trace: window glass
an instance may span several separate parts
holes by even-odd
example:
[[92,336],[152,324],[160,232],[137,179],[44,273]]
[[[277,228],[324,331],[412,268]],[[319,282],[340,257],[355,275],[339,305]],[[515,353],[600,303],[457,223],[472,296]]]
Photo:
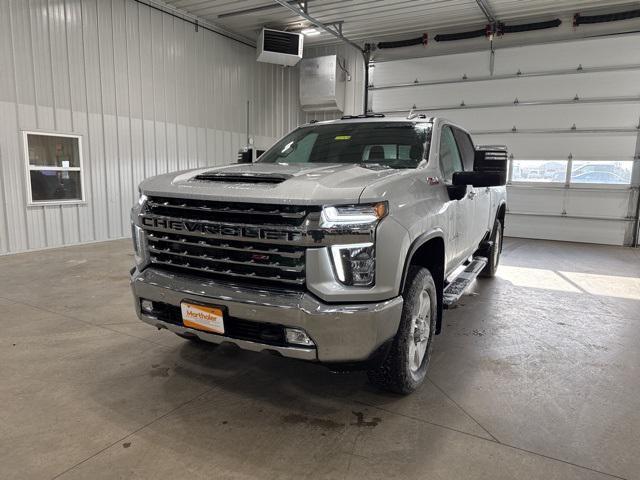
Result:
[[28,145],[29,165],[33,166],[68,167],[79,167],[79,162],[78,139],[71,137],[59,137],[48,135],[32,134],[28,134]]
[[31,203],[52,203],[83,200],[82,185],[82,176],[79,137],[62,136],[34,133],[25,133],[26,139],[26,160],[28,171],[28,180]]
[[30,174],[32,197],[33,201],[76,200],[81,199],[80,180],[80,171],[75,171],[30,170]]
[[456,139],[459,150],[462,157],[463,164],[464,170],[468,171],[472,171],[474,163],[475,155],[475,148],[471,139],[469,135],[465,132],[457,128],[453,128],[454,135]]
[[[372,145],[365,147],[363,154],[363,161],[376,161],[376,155],[382,154],[385,160],[413,160],[412,154],[413,156],[416,152],[412,152],[412,147],[409,145],[400,145],[396,144],[390,145]],[[373,155],[371,153],[373,148]]]
[[440,145],[440,164],[444,181],[451,181],[454,172],[463,171],[462,161],[453,132],[449,126],[445,126],[442,130]]
[[633,161],[572,161],[571,183],[575,184],[586,183],[617,184],[630,184],[633,165]]
[[428,151],[431,128],[431,123],[426,123],[370,121],[372,122],[357,122],[321,124],[302,127],[287,135],[262,156],[257,162],[264,163],[348,163],[357,164],[368,163],[394,168],[415,168]]
[[543,160],[512,160],[512,172],[511,181],[516,182],[532,182],[555,183],[565,183],[566,179],[566,173],[568,160],[555,160],[551,161]]
[[290,163],[302,163],[306,162],[317,139],[318,135],[317,133],[310,133],[299,140],[298,142],[292,141],[285,144],[279,155],[283,162]]

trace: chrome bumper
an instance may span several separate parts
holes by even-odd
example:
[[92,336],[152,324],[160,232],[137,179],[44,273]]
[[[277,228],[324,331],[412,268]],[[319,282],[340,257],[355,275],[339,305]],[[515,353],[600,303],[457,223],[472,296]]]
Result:
[[[240,286],[148,268],[141,272],[134,270],[131,277],[131,285],[139,318],[149,324],[178,333],[191,333],[208,342],[217,343],[229,342],[237,344],[241,348],[254,351],[271,350],[288,357],[321,362],[354,362],[365,361],[384,343],[395,336],[400,320],[403,302],[402,297],[374,303],[344,304],[324,304],[308,293],[299,291],[269,290]],[[236,318],[258,322],[275,323],[284,326],[304,329],[316,345],[316,349],[293,346],[281,347],[207,333],[162,321],[140,311],[140,298],[177,306],[183,301],[188,300],[226,307],[229,315]]]

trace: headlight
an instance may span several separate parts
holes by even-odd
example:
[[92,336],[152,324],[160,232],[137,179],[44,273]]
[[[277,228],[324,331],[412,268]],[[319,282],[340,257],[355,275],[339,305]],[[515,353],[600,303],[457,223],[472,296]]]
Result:
[[145,202],[147,201],[147,197],[139,187],[138,189],[139,197],[136,204],[135,203],[131,211],[131,229],[134,251],[134,256],[135,262],[139,269],[144,268],[148,262],[148,254],[144,230],[136,224],[137,217],[144,207]]
[[320,227],[325,228],[368,225],[377,222],[386,216],[388,212],[388,206],[387,202],[380,202],[373,204],[354,205],[340,206],[329,206],[323,208],[321,216]]
[[147,200],[147,196],[145,194],[144,195],[140,189],[138,190],[139,192],[138,205],[142,206],[146,201]]
[[[357,243],[331,246],[330,250],[335,276],[339,282],[345,285],[362,287],[371,286],[375,283],[375,250],[374,243],[370,241],[366,243]],[[319,227],[330,229],[336,228],[342,231],[359,230],[363,227],[373,227],[388,214],[388,202],[378,202],[377,203],[340,206],[330,206],[323,208]],[[369,235],[367,239],[373,239]]]
[[136,265],[141,268],[145,266],[148,261],[148,256],[146,246],[146,240],[144,230],[140,227],[134,224],[131,225],[132,233],[132,237],[134,249],[134,257]]
[[375,278],[375,251],[373,243],[362,243],[364,244],[335,245],[331,247],[331,253],[337,279],[343,284],[351,286],[370,286],[374,284]]

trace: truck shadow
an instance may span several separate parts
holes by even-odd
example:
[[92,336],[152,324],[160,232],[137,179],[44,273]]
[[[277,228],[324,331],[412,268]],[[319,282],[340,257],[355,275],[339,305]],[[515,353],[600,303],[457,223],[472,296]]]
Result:
[[280,406],[294,398],[304,398],[306,402],[331,397],[337,399],[343,398],[347,399],[364,390],[376,392],[367,382],[366,375],[363,371],[336,373],[321,365],[282,357],[266,353],[256,353],[239,350],[232,345],[211,346],[206,344],[193,344],[188,342],[178,350],[178,360],[175,365],[175,373],[197,380],[211,387],[224,389],[235,394],[260,400]]

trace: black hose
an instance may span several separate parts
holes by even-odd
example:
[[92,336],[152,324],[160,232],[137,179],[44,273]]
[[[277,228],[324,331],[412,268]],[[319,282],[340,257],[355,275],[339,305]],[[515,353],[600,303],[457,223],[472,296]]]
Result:
[[574,17],[574,25],[578,26],[582,24],[591,24],[625,20],[636,18],[640,17],[640,9],[636,9],[636,10],[607,14],[584,16],[578,13]]
[[440,34],[435,36],[434,38],[436,42],[451,41],[459,40],[468,39],[486,36],[486,29],[484,28],[478,30],[448,34]]
[[380,42],[376,45],[378,49],[385,49],[405,47],[409,46],[418,45],[426,45],[428,41],[428,36],[426,32],[420,37],[404,40],[385,42]]
[[506,25],[502,26],[502,33],[515,33],[546,29],[550,28],[554,28],[560,26],[562,22],[560,19],[555,19],[555,20],[540,22],[525,24],[521,25],[507,26]]
[[450,34],[440,34],[435,37],[435,41],[439,42],[446,41],[450,41],[468,39],[486,36],[492,33],[492,29],[494,29],[493,34],[500,35],[507,33],[515,33],[539,30],[558,27],[563,22],[559,19],[548,21],[509,26],[499,23],[493,27],[489,25],[484,29]]

